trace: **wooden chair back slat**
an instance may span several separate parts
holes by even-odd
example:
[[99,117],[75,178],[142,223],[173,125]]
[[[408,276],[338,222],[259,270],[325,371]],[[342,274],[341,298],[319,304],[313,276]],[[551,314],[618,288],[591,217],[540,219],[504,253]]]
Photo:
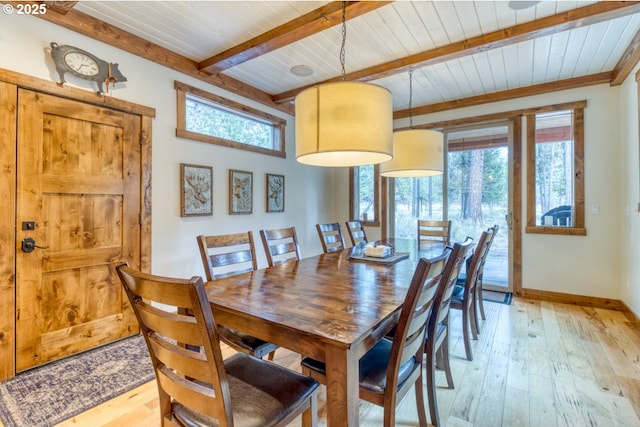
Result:
[[214,268],[247,262],[252,262],[254,256],[252,250],[248,249],[242,251],[227,253],[211,255],[210,257],[212,266]]
[[188,377],[197,378],[208,383],[215,381],[216,379],[211,373],[209,365],[205,355],[201,353],[187,349],[185,344],[177,342],[173,343],[160,338],[156,335],[151,335],[149,342],[156,357],[166,365],[171,367],[177,371],[182,373]]
[[195,320],[192,316],[188,316],[181,314],[167,314],[165,310],[137,300],[136,307],[142,320],[147,323],[153,324],[156,331],[163,336],[176,341],[179,340],[187,344],[197,344],[200,340],[200,332]]
[[211,404],[215,397],[211,390],[204,386],[187,379],[164,366],[159,371],[158,377],[161,387],[175,400],[179,402],[187,402],[187,406],[191,409],[214,418],[216,417],[215,411],[212,411]]

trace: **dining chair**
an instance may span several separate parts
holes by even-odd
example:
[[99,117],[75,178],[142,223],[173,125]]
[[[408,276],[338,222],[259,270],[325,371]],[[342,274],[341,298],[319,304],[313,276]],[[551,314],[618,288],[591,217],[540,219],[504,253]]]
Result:
[[316,224],[316,228],[323,248],[324,253],[336,252],[345,249],[345,243],[341,228],[339,223],[329,223],[325,224]]
[[476,245],[466,270],[466,278],[462,293],[457,295],[454,293],[451,299],[450,308],[462,310],[462,320],[463,338],[465,349],[467,359],[471,361],[473,358],[470,339],[470,333],[475,341],[477,338],[477,333],[478,329],[477,325],[476,300],[476,285],[482,259],[488,248],[490,233],[489,231],[483,231]]
[[[476,290],[474,294],[474,305],[475,309],[474,312],[476,328],[476,333],[480,334],[480,325],[479,318],[486,320],[482,290],[483,284],[483,276],[484,266],[486,261],[494,239],[499,227],[498,225],[495,225],[488,229],[489,237],[488,247],[480,264],[477,282],[475,286]],[[463,295],[467,272],[469,268],[471,258],[467,258],[467,268],[460,274],[454,290],[454,295]],[[477,315],[479,311],[480,317]]]
[[358,242],[363,242],[367,243],[368,241],[364,228],[360,220],[350,220],[345,223],[348,231],[349,236],[354,247]]
[[[485,263],[488,257],[489,252],[493,244],[495,237],[500,227],[496,224],[491,228],[487,230],[492,232],[490,235],[487,249],[481,262],[480,270],[478,276],[478,280],[476,286],[477,290],[475,294],[477,301],[477,305],[479,309],[480,316],[482,320],[486,320],[486,318],[483,301],[483,275]],[[479,324],[477,321],[477,326],[479,329]],[[478,328],[478,333],[480,332]]]
[[[202,235],[196,236],[199,247],[207,281],[213,281],[233,275],[256,270],[257,264],[252,231],[222,235],[212,235],[208,236]],[[218,332],[222,340],[236,350],[241,351],[256,357],[261,358],[268,354],[269,360],[273,360],[274,352],[279,346],[222,325],[218,325]]]
[[301,257],[300,249],[295,227],[277,229],[267,230],[260,230],[260,235],[265,251],[269,267],[285,262],[293,260],[299,260]]
[[269,362],[238,352],[223,361],[218,334],[202,278],[181,279],[164,277],[143,273],[121,264],[116,270],[138,320],[153,363],[159,393],[161,426],[261,427],[266,426],[285,426],[302,414],[303,425],[315,426],[317,422],[317,395],[319,384],[313,379]]
[[472,243],[472,238],[468,237],[464,242],[454,244],[453,248],[446,248],[451,252],[446,263],[439,288],[436,294],[428,324],[425,348],[426,360],[426,381],[431,423],[437,427],[441,425],[439,415],[436,394],[436,367],[444,370],[448,388],[452,389],[454,386],[449,357],[449,322],[450,304],[454,288]]
[[[359,360],[359,398],[384,408],[384,427],[394,427],[396,407],[413,385],[415,389],[419,426],[426,427],[427,423],[423,389],[423,374],[422,363],[424,356],[425,340],[427,324],[449,252],[428,260],[423,257],[419,260],[408,289],[400,314],[395,333],[392,339],[384,337]],[[326,368],[325,363],[306,357],[301,361],[303,374],[308,375],[326,385]]]
[[451,220],[417,220],[418,240],[420,244],[425,242],[430,243],[444,243],[444,245],[449,245],[451,230]]

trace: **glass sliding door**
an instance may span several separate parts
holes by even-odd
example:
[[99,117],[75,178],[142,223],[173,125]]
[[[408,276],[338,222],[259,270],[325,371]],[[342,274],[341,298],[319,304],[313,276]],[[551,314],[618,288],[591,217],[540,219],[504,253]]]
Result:
[[509,269],[510,269],[509,230],[506,221],[510,212],[510,178],[509,151],[511,136],[509,123],[501,123],[444,131],[448,149],[448,157],[446,202],[446,218],[452,221],[452,241],[462,241],[467,235],[477,240],[483,230],[498,224],[499,229],[485,264],[483,284],[490,288],[494,286],[501,290],[511,290]]
[[511,276],[511,238],[507,219],[512,211],[510,186],[513,168],[510,162],[510,151],[513,139],[511,121],[444,130],[448,150],[445,159],[445,173],[441,176],[417,178],[394,178],[390,180],[389,203],[389,217],[390,235],[399,238],[417,239],[417,220],[452,220],[451,242],[462,241],[468,236],[477,241],[482,231],[496,224],[499,228],[485,265],[483,283],[487,289],[512,291]]

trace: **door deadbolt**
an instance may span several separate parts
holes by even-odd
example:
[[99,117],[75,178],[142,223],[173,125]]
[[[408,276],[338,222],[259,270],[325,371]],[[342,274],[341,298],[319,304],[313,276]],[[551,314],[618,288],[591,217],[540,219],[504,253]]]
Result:
[[22,247],[23,252],[28,253],[32,252],[36,248],[43,249],[47,249],[50,247],[48,246],[38,246],[33,238],[29,237],[28,237],[24,239],[23,239],[21,247]]

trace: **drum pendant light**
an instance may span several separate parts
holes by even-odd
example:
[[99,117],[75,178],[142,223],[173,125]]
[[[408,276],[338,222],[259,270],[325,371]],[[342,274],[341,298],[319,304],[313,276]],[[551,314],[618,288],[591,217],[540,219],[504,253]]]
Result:
[[392,159],[393,149],[393,110],[391,93],[385,88],[369,83],[345,81],[344,49],[346,38],[346,2],[343,2],[342,25],[342,43],[340,55],[343,81],[317,85],[299,93],[295,100],[296,158],[298,162],[315,166],[346,167],[380,163]]
[[411,112],[412,104],[412,69],[409,73],[410,77],[410,87],[409,106],[410,128],[393,132],[393,159],[380,165],[380,175],[388,177],[414,177],[435,176],[443,173],[444,167],[444,140],[442,132],[424,129],[413,129],[413,124]]

